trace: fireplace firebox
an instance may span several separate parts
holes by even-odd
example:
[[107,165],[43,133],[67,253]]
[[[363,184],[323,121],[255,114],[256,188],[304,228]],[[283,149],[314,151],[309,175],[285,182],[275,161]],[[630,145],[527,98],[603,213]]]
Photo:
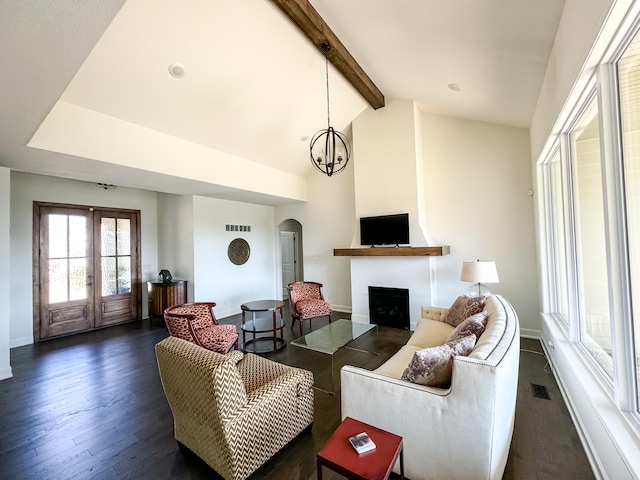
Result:
[[404,329],[408,330],[410,327],[409,304],[409,290],[407,289],[380,287],[369,286],[369,311],[370,323],[380,325]]

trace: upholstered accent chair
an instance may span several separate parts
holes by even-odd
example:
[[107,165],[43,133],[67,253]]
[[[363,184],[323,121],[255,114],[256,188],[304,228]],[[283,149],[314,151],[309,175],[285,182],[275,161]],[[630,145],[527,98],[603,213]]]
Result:
[[155,348],[162,385],[174,418],[174,435],[183,453],[193,452],[227,480],[241,480],[246,478],[300,433],[312,424],[314,411],[313,374],[308,371],[284,365],[256,355],[235,350],[223,355],[204,349],[193,343],[174,337],[168,337],[157,344]]
[[291,330],[296,320],[298,320],[300,329],[300,335],[302,335],[302,320],[309,320],[311,329],[311,319],[327,316],[329,317],[329,322],[331,322],[331,308],[329,303],[324,300],[322,290],[323,284],[316,282],[310,282],[301,281],[288,283],[289,304],[292,317]]
[[189,341],[207,349],[220,353],[226,353],[237,345],[238,337],[237,330],[235,325],[218,324],[212,309],[216,306],[216,302],[194,302],[167,307],[164,312],[164,318],[170,335]]

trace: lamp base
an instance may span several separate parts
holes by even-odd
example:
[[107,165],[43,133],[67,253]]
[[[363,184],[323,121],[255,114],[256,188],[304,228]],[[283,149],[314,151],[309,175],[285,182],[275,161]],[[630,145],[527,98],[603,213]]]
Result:
[[485,285],[481,283],[477,283],[472,285],[468,288],[466,292],[466,296],[473,297],[488,296],[493,294],[492,290]]

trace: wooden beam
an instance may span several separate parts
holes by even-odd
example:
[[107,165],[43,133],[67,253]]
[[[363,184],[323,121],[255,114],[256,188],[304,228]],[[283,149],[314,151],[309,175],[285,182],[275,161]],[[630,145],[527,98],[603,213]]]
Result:
[[384,96],[381,92],[314,8],[307,0],[271,0],[306,36],[352,85],[367,101],[374,110],[385,106]]

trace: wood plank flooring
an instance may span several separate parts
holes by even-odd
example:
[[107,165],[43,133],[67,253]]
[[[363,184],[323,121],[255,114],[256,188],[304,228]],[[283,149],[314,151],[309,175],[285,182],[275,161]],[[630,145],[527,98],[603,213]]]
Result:
[[[161,387],[153,346],[168,335],[161,319],[142,321],[12,349],[11,354],[13,378],[0,381],[0,479],[139,479],[213,479],[220,478],[199,459],[182,456],[173,437],[172,417]],[[546,361],[542,355],[523,351],[521,356],[520,379],[514,438],[504,480],[550,479],[579,480],[594,478],[553,376],[544,371]],[[303,433],[252,475],[251,479],[310,480],[315,478],[315,454],[340,422],[338,368],[347,362],[372,369],[382,363],[405,343],[411,332],[379,326],[377,334],[368,334],[357,341],[357,347],[379,353],[375,355],[351,350],[342,350],[337,354],[334,366],[338,391],[333,395],[315,390],[315,421],[311,431]],[[297,348],[289,346],[266,357],[291,365],[299,361]],[[551,400],[533,398],[530,383],[542,384],[548,388]],[[319,380],[330,380],[329,362],[316,362],[314,369]],[[541,351],[539,341],[522,340],[523,349]],[[287,344],[298,335],[298,325],[285,329]],[[240,324],[238,315],[220,321]],[[342,478],[326,470],[327,479]],[[327,321],[314,320],[314,330]],[[349,318],[343,314],[335,313],[333,318]]]

